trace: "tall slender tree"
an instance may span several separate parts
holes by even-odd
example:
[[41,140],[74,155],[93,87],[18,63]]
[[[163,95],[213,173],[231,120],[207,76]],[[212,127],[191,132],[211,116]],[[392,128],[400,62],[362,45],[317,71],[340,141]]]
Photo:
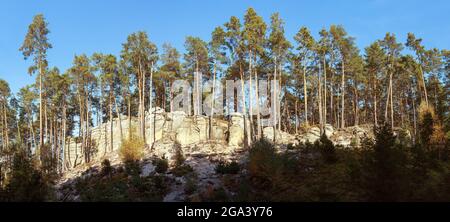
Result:
[[[273,57],[273,80],[277,83],[277,72],[281,77],[281,67],[287,62],[289,53],[289,49],[292,47],[289,41],[285,38],[284,21],[280,17],[278,13],[271,14],[270,34],[268,40],[268,46],[270,50],[270,56]],[[276,141],[276,128],[278,120],[282,117],[279,114],[279,110],[280,102],[278,101],[279,97],[277,86],[279,84],[275,84],[273,91],[274,91],[274,98],[275,104],[272,104],[273,108],[272,114],[275,115],[273,126],[274,136],[274,141]]]
[[138,89],[139,93],[139,102],[138,100],[139,107],[138,112],[139,116],[140,130],[140,135],[145,141],[145,101],[146,95],[145,90],[147,82],[145,77],[151,73],[149,73],[152,68],[152,65],[156,63],[157,57],[157,46],[150,41],[147,34],[141,31],[140,32],[134,33],[128,36],[127,42],[123,44],[121,56],[127,66],[130,67],[130,73],[134,75]]
[[[251,126],[250,130],[251,138],[253,139],[255,132],[251,129],[254,129],[253,118],[253,104],[256,100],[257,128],[257,132],[256,137],[261,139],[262,133],[260,120],[260,102],[258,92],[258,74],[254,67],[257,60],[264,52],[265,37],[266,33],[267,26],[261,16],[259,16],[253,8],[248,8],[244,16],[244,20],[243,37],[246,50],[248,54],[249,70],[248,69],[249,77],[249,118]],[[255,90],[255,96],[254,101],[252,98],[254,88]],[[253,89],[253,81],[255,85]],[[254,74],[254,82],[253,80],[253,73]]]
[[304,104],[304,108],[305,124],[307,125],[309,124],[308,115],[308,94],[307,75],[307,71],[313,58],[313,54],[316,46],[316,42],[310,32],[306,27],[302,27],[299,31],[294,37],[294,38],[298,45],[297,48],[298,52],[297,59],[301,60],[303,70],[302,75],[303,73],[303,90]]
[[43,103],[42,105],[43,97],[42,80],[43,80],[48,63],[47,60],[47,50],[53,47],[50,43],[47,36],[50,32],[48,28],[48,24],[42,14],[38,14],[33,18],[33,22],[29,25],[27,34],[23,43],[19,50],[23,53],[24,58],[27,59],[30,57],[33,57],[34,64],[29,68],[29,74],[38,73],[39,84],[39,148],[41,148],[44,142],[43,127]]
[[190,76],[194,80],[193,89],[193,110],[194,116],[202,115],[201,111],[201,104],[200,97],[202,92],[201,91],[202,78],[201,76],[209,74],[208,55],[208,50],[206,42],[197,37],[187,36],[185,43],[186,52],[184,55],[184,59],[185,61],[184,66],[184,70],[189,78]]
[[385,63],[386,69],[386,76],[388,76],[388,92],[386,100],[385,108],[385,120],[387,123],[388,115],[388,108],[390,105],[390,118],[391,128],[395,127],[394,126],[394,113],[393,108],[394,104],[393,99],[393,79],[394,69],[398,61],[398,58],[403,47],[401,43],[397,43],[395,35],[387,32],[384,39],[380,41],[380,45],[384,50],[386,54],[386,59]]

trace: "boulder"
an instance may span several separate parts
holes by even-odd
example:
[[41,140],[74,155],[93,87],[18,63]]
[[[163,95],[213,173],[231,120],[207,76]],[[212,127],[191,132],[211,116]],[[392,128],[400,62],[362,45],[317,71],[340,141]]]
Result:
[[[294,136],[282,131],[276,130],[275,132],[277,132],[276,136],[276,142],[281,144],[285,144],[293,142],[294,139],[295,141],[295,137]],[[273,127],[267,127],[263,128],[263,137],[270,141],[272,141],[274,140],[274,131]]]
[[304,143],[308,142],[313,143],[319,139],[320,139],[320,128],[316,126],[315,126],[308,128],[305,134],[299,136],[299,141],[300,143]]
[[171,124],[170,126],[172,130],[175,129],[176,129],[181,126],[186,118],[187,114],[183,111],[175,111],[173,112],[167,113],[167,122],[168,120]]

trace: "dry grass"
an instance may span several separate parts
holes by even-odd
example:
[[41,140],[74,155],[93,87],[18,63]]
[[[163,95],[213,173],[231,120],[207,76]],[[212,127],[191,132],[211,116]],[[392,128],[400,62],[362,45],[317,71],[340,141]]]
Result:
[[132,132],[130,138],[125,139],[122,142],[119,152],[121,159],[125,162],[133,161],[137,161],[141,159],[143,156],[143,152],[145,145],[145,144],[144,140],[133,132]]

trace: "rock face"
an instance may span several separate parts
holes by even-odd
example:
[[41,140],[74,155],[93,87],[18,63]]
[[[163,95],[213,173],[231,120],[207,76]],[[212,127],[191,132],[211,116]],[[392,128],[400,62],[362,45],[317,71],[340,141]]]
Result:
[[[146,113],[146,132],[145,139],[148,149],[152,148],[153,155],[170,157],[173,153],[173,147],[176,142],[188,153],[196,155],[209,155],[217,153],[229,153],[241,148],[244,142],[244,116],[240,113],[234,113],[230,114],[229,121],[203,116],[189,116],[185,113],[181,111],[167,113],[159,107],[155,107]],[[101,159],[119,150],[122,138],[128,137],[129,128],[138,129],[139,124],[137,118],[128,119],[125,115],[113,120],[112,129],[109,121],[91,129],[91,135],[94,151],[91,160]],[[372,125],[355,126],[342,129],[334,129],[331,125],[327,124],[324,128],[326,134],[335,145],[346,146],[359,146],[362,138],[366,137],[373,138]],[[309,142],[313,143],[320,138],[320,130],[318,126],[313,126],[302,130],[301,134],[295,135],[280,131],[276,131],[276,144],[296,144]],[[81,148],[81,140],[72,138],[68,138],[64,152],[64,158],[66,169],[70,169],[83,164],[85,160],[83,151]],[[273,127],[265,127],[263,130],[263,137],[270,141],[274,141],[274,131]],[[113,134],[112,143],[111,142],[111,129]]]
[[[344,147],[357,147],[361,145],[361,141],[365,138],[374,139],[373,130],[373,126],[371,125],[352,126],[341,129],[334,129],[332,125],[326,124],[324,127],[324,132],[328,138],[332,141],[334,145]],[[299,143],[304,143],[308,142],[313,143],[320,139],[320,128],[317,126],[313,126],[308,128],[303,132],[297,135],[294,144]]]
[[349,127],[342,129],[338,129],[329,137],[334,143],[336,145],[347,147],[351,146],[352,147],[356,147],[360,146],[361,142],[364,138],[372,138],[374,137],[373,133],[373,129],[372,125],[363,125],[359,126],[355,126]]
[[233,113],[229,116],[231,116],[231,124],[229,128],[229,134],[228,145],[231,146],[240,146],[243,144],[244,138],[244,119],[242,114],[238,113]]
[[[179,143],[183,147],[211,140],[225,143],[229,141],[234,146],[240,146],[243,139],[243,124],[242,115],[237,114],[230,118],[232,123],[229,129],[227,121],[217,119],[213,119],[203,116],[187,116],[187,114],[181,111],[166,113],[160,107],[156,107],[146,113],[146,129],[145,138],[146,144],[155,145]],[[139,124],[136,118],[129,120],[127,117],[123,116],[113,120],[113,125],[112,130],[113,136],[111,145],[111,126],[109,121],[91,129],[91,137],[95,147],[95,151],[91,159],[98,159],[111,152],[117,151],[120,147],[121,142],[121,138],[127,138],[130,126],[137,131]],[[81,141],[77,141],[73,138],[68,138],[64,154],[66,165],[69,169],[84,163],[84,154],[81,148]],[[229,131],[231,136],[227,141]],[[122,134],[120,130],[120,123],[122,127]],[[210,120],[212,128],[210,129]],[[168,151],[163,149],[161,151]]]
[[[317,140],[320,139],[320,128],[317,126],[312,126],[314,127],[310,127],[305,133],[299,135],[298,138],[298,142],[303,143],[304,143],[308,142],[313,143]],[[334,128],[331,125],[327,124],[324,126],[324,130],[327,137],[330,138],[335,132]]]
[[[169,149],[175,141],[183,147],[195,147],[206,142],[211,142],[223,144],[227,144],[232,149],[237,149],[243,146],[244,138],[244,116],[240,113],[231,113],[229,121],[206,117],[207,116],[189,116],[182,111],[166,113],[162,108],[155,107],[146,113],[146,144],[153,147],[156,146],[162,148],[155,151],[168,156],[172,155]],[[117,151],[120,147],[121,139],[128,136],[129,128],[138,129],[138,120],[135,118],[128,119],[125,115],[113,120],[112,129],[113,136],[111,145],[111,123],[107,122],[91,129],[91,137],[94,144],[94,153],[91,159],[97,159],[102,158],[109,153]],[[366,137],[373,138],[372,125],[355,126],[342,129],[334,129],[331,125],[327,124],[324,128],[326,134],[334,144],[346,147],[349,146],[359,146],[362,138]],[[299,135],[293,135],[280,131],[276,131],[276,143],[281,144],[296,144],[309,142],[313,143],[320,138],[320,128],[316,125],[303,130]],[[64,153],[65,166],[69,169],[75,167],[84,163],[84,154],[81,148],[81,140],[75,141],[74,138],[68,138]],[[274,141],[274,132],[273,127],[265,127],[263,130],[263,137],[270,141]],[[204,148],[202,152],[207,152]]]
[[276,130],[276,136],[274,139],[274,128],[272,127],[267,127],[263,128],[263,137],[270,141],[274,141],[275,138],[276,143],[285,144],[286,144],[290,143],[295,140],[295,137],[292,135],[288,133],[282,131]]

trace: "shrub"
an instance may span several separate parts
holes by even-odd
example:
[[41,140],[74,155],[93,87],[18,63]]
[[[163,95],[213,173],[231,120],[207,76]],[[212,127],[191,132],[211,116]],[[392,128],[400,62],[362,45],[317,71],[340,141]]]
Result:
[[177,167],[183,165],[185,161],[184,155],[183,154],[181,145],[179,143],[175,142],[173,149],[175,150],[175,153],[173,157],[174,161],[174,166]]
[[14,156],[13,161],[11,176],[10,180],[7,186],[8,198],[6,198],[10,201],[31,202],[38,201],[43,201],[47,200],[51,195],[51,177],[47,177],[39,170],[35,166],[32,159],[23,151],[19,150]]
[[154,166],[155,164],[155,171],[158,173],[166,173],[168,168],[168,162],[166,158],[164,157],[162,158],[155,158],[152,162]]
[[183,154],[181,146],[179,143],[175,143],[174,145],[175,153],[173,157],[174,162],[174,166],[172,170],[171,171],[175,176],[180,177],[185,175],[194,171],[192,167],[189,165],[185,163],[185,158]]
[[249,157],[248,168],[250,175],[256,178],[261,178],[261,179],[270,177],[276,170],[278,162],[276,153],[273,144],[268,141],[264,139],[261,139],[253,144],[249,152]]
[[335,147],[331,140],[329,140],[325,134],[322,134],[322,135],[319,141],[319,147],[318,147],[321,153],[322,157],[326,163],[333,163],[337,162],[337,156]]
[[125,171],[128,175],[136,177],[139,177],[139,175],[141,172],[141,167],[139,162],[137,161],[126,161],[125,164]]
[[145,146],[145,141],[134,133],[133,132],[129,138],[123,140],[119,151],[120,156],[124,162],[136,161],[140,160],[143,156],[143,150]]
[[390,126],[387,124],[376,129],[375,134],[375,143],[372,148],[366,151],[363,163],[363,171],[365,172],[363,176],[363,184],[368,200],[373,201],[399,201],[407,195],[406,190],[409,183],[407,176],[408,175],[406,166],[407,164],[407,157],[405,151],[401,145],[397,143]]
[[292,143],[288,143],[290,144],[287,144],[286,149],[289,150],[293,150],[297,149],[297,146]]
[[102,170],[101,169],[102,175],[111,175],[111,174],[113,170],[113,169],[109,160],[108,159],[104,159],[101,164]]
[[223,174],[237,174],[240,170],[240,165],[235,161],[233,161],[229,163],[223,162],[219,162],[215,169],[216,173]]
[[201,197],[202,201],[207,202],[225,202],[230,201],[230,199],[226,192],[226,191],[223,187],[215,188],[211,186],[210,185],[201,195]]
[[189,195],[194,193],[198,188],[198,182],[197,175],[194,173],[191,174],[191,175],[186,178],[186,182],[184,188],[184,192]]
[[190,165],[184,164],[182,164],[182,165],[174,167],[171,171],[174,176],[178,177],[184,176],[195,171],[193,169]]
[[75,186],[76,191],[79,193],[82,201],[105,202],[117,202],[140,201],[162,201],[164,197],[169,191],[169,182],[167,177],[154,175],[143,177],[130,177],[125,173],[114,173],[111,177],[102,178],[95,175],[82,179],[77,179]]
[[288,175],[296,172],[297,162],[293,155],[285,154],[280,154],[276,153],[274,145],[263,139],[253,144],[249,152],[249,157],[248,168],[249,174],[253,182],[252,184],[258,188],[264,190],[269,190],[276,187],[284,186],[290,182],[287,181],[291,179],[288,176]]

